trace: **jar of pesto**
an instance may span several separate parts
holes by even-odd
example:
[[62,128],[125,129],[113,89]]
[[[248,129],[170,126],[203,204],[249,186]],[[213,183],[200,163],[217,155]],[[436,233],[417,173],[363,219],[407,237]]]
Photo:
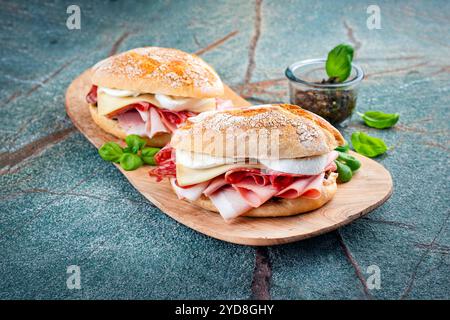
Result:
[[356,106],[357,96],[357,89],[364,76],[363,70],[358,66],[352,63],[352,69],[347,81],[340,83],[336,83],[326,80],[328,77],[325,70],[326,59],[310,59],[297,62],[289,66],[286,70],[285,74],[289,81],[290,102],[312,112],[322,117],[334,125],[339,125],[344,128],[349,122]]

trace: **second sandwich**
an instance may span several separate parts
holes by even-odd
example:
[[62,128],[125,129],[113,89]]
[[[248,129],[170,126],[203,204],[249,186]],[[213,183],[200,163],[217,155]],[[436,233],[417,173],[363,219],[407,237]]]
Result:
[[143,47],[124,52],[101,61],[92,68],[92,86],[90,91],[87,95],[91,115],[95,123],[105,131],[123,140],[128,134],[136,134],[146,139],[148,146],[160,147],[165,145],[170,139],[172,132],[188,118],[201,112],[216,109],[219,97],[224,94],[224,87],[219,77],[213,69],[199,57],[175,49],[155,47]]

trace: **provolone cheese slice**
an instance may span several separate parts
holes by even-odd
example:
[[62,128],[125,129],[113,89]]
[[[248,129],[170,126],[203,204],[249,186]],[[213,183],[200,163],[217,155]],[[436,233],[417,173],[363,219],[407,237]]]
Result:
[[[102,91],[98,91],[97,96],[97,101],[98,111],[99,115],[107,116],[115,112],[128,105],[141,102],[146,102],[150,103],[155,106],[166,109],[170,110],[174,109],[169,105],[164,105],[154,97],[156,96],[152,94],[143,94],[138,96],[120,97],[109,95]],[[184,106],[184,110],[200,113],[201,112],[209,110],[214,110],[216,107],[216,102],[214,98],[208,99],[191,99],[193,104]],[[181,111],[179,110],[172,110],[175,111]]]
[[195,169],[189,168],[177,163],[176,166],[176,173],[177,181],[180,186],[187,186],[207,181],[212,179],[232,169],[237,168],[261,168],[262,166],[255,164],[231,164],[219,166],[211,168],[203,169]]
[[97,103],[99,116],[100,115],[106,116],[128,105],[140,102],[148,102],[154,105],[160,104],[156,100],[153,95],[149,94],[140,95],[136,97],[115,97],[107,94],[103,92],[97,92]]

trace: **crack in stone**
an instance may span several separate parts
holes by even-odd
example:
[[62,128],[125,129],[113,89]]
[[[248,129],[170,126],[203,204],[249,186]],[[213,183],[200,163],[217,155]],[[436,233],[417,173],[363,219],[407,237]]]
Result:
[[17,91],[12,94],[5,102],[0,105],[0,107],[3,107],[12,102],[16,100],[22,96],[28,97],[34,92],[39,89],[59,74],[67,67],[75,61],[75,59],[73,59],[66,62],[48,76],[43,80],[39,82],[33,86],[26,92],[25,92],[23,96],[21,91]]
[[417,243],[416,242],[415,247],[419,249],[424,249],[429,250],[432,252],[436,252],[445,255],[450,254],[450,248],[449,246],[441,245],[436,243],[432,244],[421,243]]
[[412,56],[408,56],[388,57],[360,57],[359,56],[358,61],[395,61],[399,60],[403,61],[410,60],[420,60],[426,58],[425,56],[415,55],[410,55]]
[[[46,208],[53,204],[57,204],[60,200],[61,198],[56,197],[56,198],[44,204],[39,210],[35,212],[33,216],[22,224],[12,229],[8,230],[0,235],[0,240],[2,240],[6,237],[15,233],[19,231],[37,219]],[[87,177],[82,179],[78,182],[72,187],[65,192],[69,192],[74,190],[92,178],[97,174],[95,171],[94,173]]]
[[428,62],[422,62],[420,63],[404,67],[393,69],[385,70],[368,74],[366,75],[366,79],[382,75],[400,73],[406,71],[414,70],[419,67],[423,66],[428,65]]
[[248,55],[248,63],[247,68],[244,79],[244,84],[249,84],[253,75],[253,72],[256,66],[255,57],[256,49],[261,33],[261,25],[262,15],[261,11],[262,4],[262,0],[255,0],[255,12],[254,29],[254,33],[252,38],[251,38]]
[[428,146],[433,147],[439,148],[445,151],[449,152],[450,150],[450,148],[442,144],[434,142],[425,142],[424,144]]
[[[229,33],[225,36],[211,43],[205,47],[201,49],[200,49],[193,54],[197,55],[201,55],[218,47],[229,40],[230,39],[234,37],[238,34],[238,30],[236,30]],[[196,37],[193,38],[196,39]],[[199,40],[195,41],[198,42],[198,41]]]
[[58,75],[60,73],[67,67],[75,61],[75,59],[73,59],[66,62],[53,72],[46,78],[41,82],[35,85],[27,92],[26,92],[25,96],[29,96],[34,92],[43,86]]
[[347,36],[349,40],[353,45],[354,49],[355,52],[359,50],[361,48],[362,44],[362,42],[356,39],[354,32],[354,29],[344,20],[343,24],[347,32]]
[[113,43],[113,44],[110,50],[109,55],[110,56],[115,55],[118,51],[120,47],[124,40],[130,36],[130,32],[126,31]]
[[13,167],[25,160],[40,153],[50,147],[65,139],[76,130],[73,126],[66,129],[59,131],[53,133],[30,143],[19,149],[13,152],[5,152],[0,155],[0,168],[9,167]]
[[359,265],[352,255],[349,249],[345,243],[343,238],[338,229],[335,232],[337,239],[343,250],[345,255],[349,261],[353,268],[357,277],[361,283],[362,285],[364,294],[367,299],[373,299],[373,297],[369,291],[366,281],[359,266]]
[[21,95],[21,91],[19,90],[20,91],[16,91],[9,96],[0,106],[1,107],[5,106],[6,105],[15,100]]
[[434,76],[438,75],[442,73],[450,73],[450,65],[446,65],[448,66],[442,66],[437,70],[429,75],[430,76]]
[[286,86],[283,86],[282,90],[278,92],[270,91],[267,89],[275,86],[284,84],[288,81],[283,78],[279,79],[272,79],[240,85],[235,87],[235,90],[238,91],[243,98],[248,99],[259,100],[257,99],[263,100],[254,95],[263,95],[261,94],[268,95],[281,99],[285,97],[286,93]]
[[270,286],[272,275],[272,270],[270,258],[269,251],[267,247],[257,247],[255,254],[255,266],[253,274],[252,286],[251,287],[252,291],[252,295],[251,299],[258,300],[271,300],[270,291]]
[[427,249],[425,250],[417,263],[414,268],[409,281],[403,293],[400,298],[401,299],[405,299],[410,293],[413,287],[416,278],[420,267],[431,250],[432,247],[435,246],[436,241],[438,237],[442,232],[447,224],[448,219],[449,221],[450,215],[450,210],[449,210],[446,217],[442,223],[438,231],[432,240],[429,244]]
[[375,219],[368,217],[361,218],[370,222],[384,224],[390,225],[402,228],[409,229],[416,229],[416,226],[413,225],[395,221],[380,219]]

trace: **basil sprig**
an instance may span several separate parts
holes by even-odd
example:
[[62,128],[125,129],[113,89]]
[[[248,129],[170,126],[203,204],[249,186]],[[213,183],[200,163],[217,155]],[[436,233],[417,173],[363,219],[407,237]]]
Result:
[[334,160],[337,168],[336,170],[338,174],[338,182],[345,183],[351,180],[354,172],[358,170],[361,166],[361,162],[353,156],[348,153],[349,149],[348,143],[345,143],[345,145],[334,148],[339,154],[336,160]]
[[336,82],[343,82],[350,76],[352,67],[351,65],[353,58],[354,50],[352,46],[345,44],[340,44],[331,50],[328,54],[326,62],[326,71],[329,78],[327,82],[331,83]]
[[154,157],[161,148],[145,147],[146,140],[137,135],[128,135],[125,140],[127,146],[123,148],[115,142],[107,142],[97,151],[103,160],[111,162],[119,163],[124,170],[129,171],[134,170],[140,167],[145,163],[151,165],[156,165]]
[[397,113],[392,114],[384,113],[380,111],[366,111],[364,114],[357,112],[359,116],[361,116],[366,125],[373,128],[382,129],[389,128],[393,126],[398,122],[399,118],[399,114]]
[[113,142],[106,142],[98,151],[100,155],[104,160],[112,162],[119,162],[123,154],[123,150],[122,149],[117,143]]
[[388,148],[383,140],[379,138],[370,136],[362,132],[354,132],[351,137],[351,141],[354,149],[358,153],[372,158],[380,155],[386,152]]
[[156,163],[154,157],[159,150],[161,150],[158,148],[154,148],[148,147],[142,149],[141,154],[142,160],[147,164],[152,165],[156,165]]

